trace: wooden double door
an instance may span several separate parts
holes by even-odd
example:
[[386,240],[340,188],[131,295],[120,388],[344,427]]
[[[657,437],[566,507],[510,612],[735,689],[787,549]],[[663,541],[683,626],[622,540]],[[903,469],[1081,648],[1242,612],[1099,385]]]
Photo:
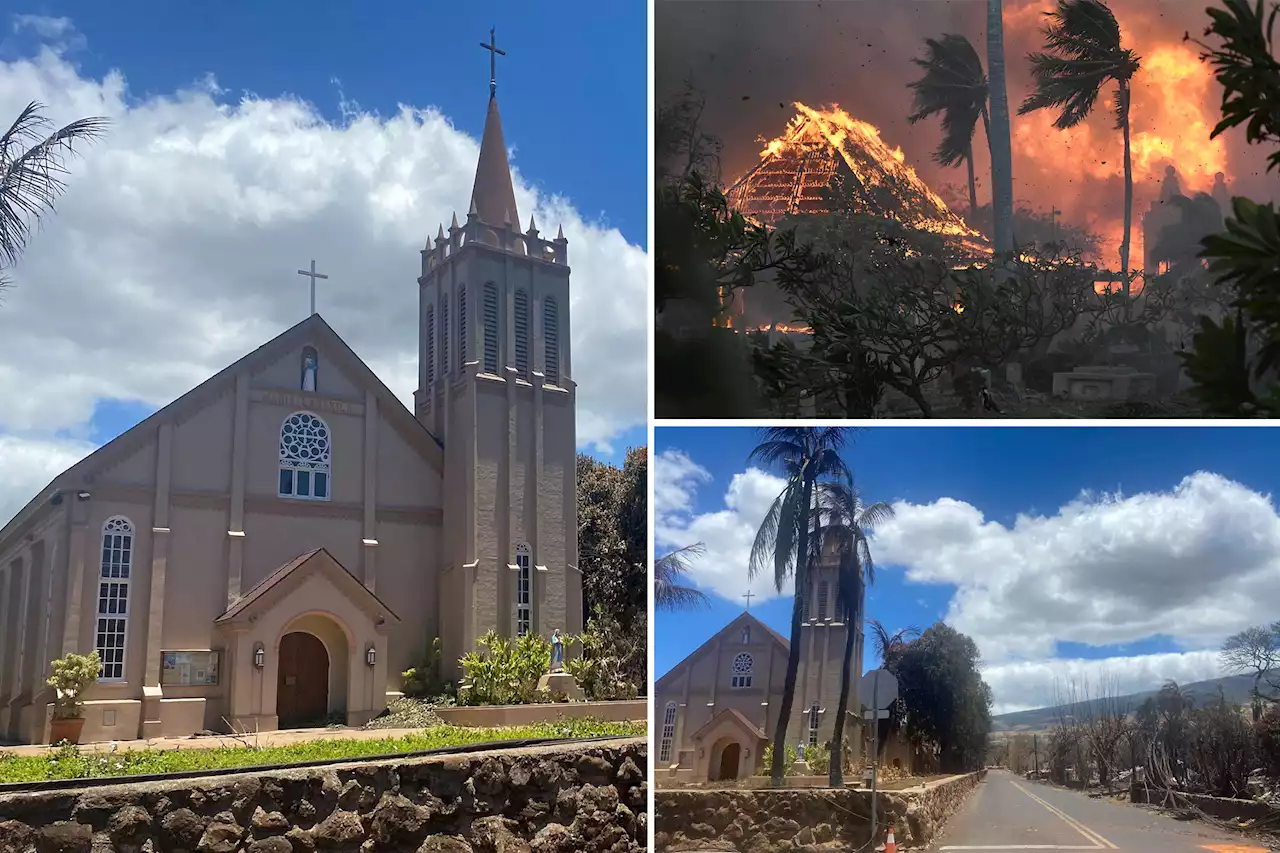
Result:
[[304,632],[292,632],[284,635],[280,643],[277,694],[277,706],[278,724],[280,728],[300,728],[324,725],[328,716],[329,694],[329,658],[325,646],[315,635]]

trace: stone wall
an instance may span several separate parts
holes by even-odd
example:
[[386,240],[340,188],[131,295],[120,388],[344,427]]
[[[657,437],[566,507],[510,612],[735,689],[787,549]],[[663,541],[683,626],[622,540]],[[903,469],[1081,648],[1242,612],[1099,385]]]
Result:
[[[1205,795],[1176,792],[1167,804],[1175,808],[1190,807],[1201,811],[1210,816],[1225,820],[1271,819],[1280,815],[1280,809],[1265,802],[1217,797]],[[1135,783],[1130,785],[1130,798],[1132,803],[1147,804],[1165,804],[1166,792],[1160,789],[1150,788],[1141,783]]]
[[0,794],[0,851],[16,853],[290,853],[321,851],[340,853],[575,853],[579,851],[629,853],[647,848],[647,739],[619,739],[579,747],[553,746],[382,762],[355,762],[316,768],[95,787],[78,791]]
[[[867,790],[816,789],[790,789],[658,790],[655,794],[655,846],[658,853],[715,849],[759,853],[829,849],[861,849],[869,840],[871,794]],[[877,794],[877,826],[894,825],[897,845],[920,847],[932,840],[943,823],[957,810],[984,775],[985,771],[941,779],[922,787]]]

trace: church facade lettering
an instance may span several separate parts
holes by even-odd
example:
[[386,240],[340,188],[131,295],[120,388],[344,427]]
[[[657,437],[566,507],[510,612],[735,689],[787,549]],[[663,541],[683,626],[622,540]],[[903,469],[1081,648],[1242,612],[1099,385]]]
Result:
[[346,415],[364,415],[364,404],[360,403],[308,394],[274,390],[258,391],[254,396],[255,401],[273,405],[277,405],[300,410],[308,410],[319,413],[332,413]]

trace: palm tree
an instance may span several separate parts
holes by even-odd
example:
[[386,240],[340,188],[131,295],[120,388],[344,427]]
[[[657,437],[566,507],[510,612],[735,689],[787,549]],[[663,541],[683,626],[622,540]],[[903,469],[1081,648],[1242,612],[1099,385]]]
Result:
[[991,160],[994,228],[994,248],[997,253],[1011,253],[1014,247],[1011,136],[1004,58],[1002,0],[987,0],[987,66],[989,75],[990,121],[988,136]]
[[781,705],[774,736],[771,775],[775,787],[783,784],[786,731],[792,708],[799,663],[803,602],[808,592],[808,570],[810,566],[810,534],[815,522],[815,492],[819,483],[851,484],[851,475],[840,454],[848,441],[850,429],[835,427],[777,427],[761,429],[761,441],[751,452],[748,459],[782,471],[786,479],[785,487],[771,505],[760,525],[750,555],[748,573],[750,579],[771,569],[775,585],[780,592],[794,575],[794,593],[789,655]]
[[943,138],[933,158],[941,165],[954,168],[964,161],[967,165],[971,222],[975,216],[977,208],[973,155],[973,138],[978,118],[982,118],[989,145],[990,141],[990,124],[987,109],[988,83],[980,60],[972,44],[963,35],[945,34],[941,40],[927,39],[925,58],[913,58],[912,62],[924,70],[924,77],[907,85],[915,91],[914,112],[907,118],[912,124],[939,113],[942,117]]
[[829,785],[836,788],[843,787],[843,751],[844,727],[851,684],[851,667],[863,613],[866,585],[874,582],[875,570],[867,536],[874,526],[893,517],[894,509],[884,501],[865,506],[853,485],[820,484],[819,504],[820,524],[815,538],[819,544],[811,551],[817,555],[828,555],[836,558],[838,575],[836,605],[845,625],[846,634],[841,673],[841,689],[832,737],[829,770]]
[[659,558],[654,565],[654,601],[657,608],[667,610],[685,610],[711,606],[706,594],[687,583],[689,564],[692,558],[698,557],[706,552],[703,543],[696,543],[671,552]]
[[[879,620],[871,620],[870,624],[872,628],[874,647],[877,657],[881,660],[881,669],[891,669],[901,658],[910,644],[921,636],[921,630],[914,626],[907,626],[891,635]],[[887,735],[899,729],[903,722],[900,705],[895,705],[894,712],[886,722]],[[888,736],[876,738],[879,745],[877,759],[881,758],[887,746]],[[877,719],[873,724],[879,727],[881,723]]]
[[[39,223],[41,217],[54,211],[54,202],[65,188],[64,177],[68,174],[67,161],[75,152],[75,143],[96,141],[105,133],[110,120],[102,117],[83,118],[51,132],[53,124],[44,114],[44,105],[33,101],[26,106],[12,125],[0,138],[0,270],[12,267],[18,260],[31,234],[32,226]],[[8,284],[6,278],[0,274],[0,288]]]
[[1121,249],[1121,270],[1127,306],[1130,294],[1129,263],[1133,195],[1129,116],[1131,94],[1130,81],[1140,68],[1140,58],[1133,50],[1123,47],[1116,17],[1101,0],[1058,0],[1057,8],[1046,14],[1050,21],[1044,32],[1047,52],[1029,55],[1035,88],[1019,108],[1019,115],[1050,108],[1061,110],[1053,125],[1060,129],[1073,128],[1087,119],[1105,82],[1114,80],[1118,87],[1115,102],[1116,129],[1122,130],[1124,151],[1124,222]]

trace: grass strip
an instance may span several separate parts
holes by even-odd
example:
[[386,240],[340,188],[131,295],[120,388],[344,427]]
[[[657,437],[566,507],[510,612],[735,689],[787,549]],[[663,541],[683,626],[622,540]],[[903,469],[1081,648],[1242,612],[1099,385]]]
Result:
[[645,723],[565,720],[552,723],[509,727],[477,728],[442,725],[399,737],[368,739],[348,739],[333,737],[279,746],[234,745],[211,748],[83,751],[73,746],[51,747],[45,755],[22,756],[0,751],[0,783],[34,782],[67,779],[106,778],[271,765],[286,765],[306,762],[342,760],[510,740],[545,738],[637,737],[647,734]]

